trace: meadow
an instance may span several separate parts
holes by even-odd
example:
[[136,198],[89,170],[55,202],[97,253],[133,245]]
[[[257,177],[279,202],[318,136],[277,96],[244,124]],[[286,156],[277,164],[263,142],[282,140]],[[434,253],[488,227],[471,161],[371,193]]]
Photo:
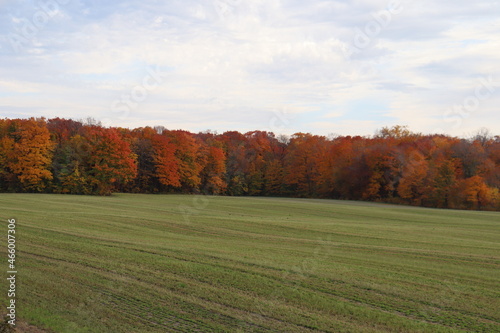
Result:
[[[306,199],[177,195],[117,194],[107,197],[39,194],[0,194],[0,214],[3,221],[2,234],[7,235],[7,219],[15,218],[17,222],[17,317],[49,332],[500,332],[500,213],[433,209],[358,202]],[[7,303],[7,280],[1,278],[0,289],[3,313]],[[7,270],[6,236],[2,236],[1,257]]]

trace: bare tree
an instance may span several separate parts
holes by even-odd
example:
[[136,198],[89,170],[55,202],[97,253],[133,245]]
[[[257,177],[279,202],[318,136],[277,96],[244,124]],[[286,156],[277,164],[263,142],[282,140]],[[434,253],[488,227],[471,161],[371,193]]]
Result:
[[472,136],[471,140],[472,142],[476,141],[480,143],[482,145],[481,146],[485,147],[490,143],[493,138],[493,136],[489,130],[489,129],[488,129],[484,127],[477,131],[477,133]]

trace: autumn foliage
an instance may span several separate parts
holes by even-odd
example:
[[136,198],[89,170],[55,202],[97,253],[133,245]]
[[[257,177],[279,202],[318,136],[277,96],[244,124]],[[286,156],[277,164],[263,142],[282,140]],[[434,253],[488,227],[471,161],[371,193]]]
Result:
[[296,133],[290,137],[276,136],[272,133],[260,131],[241,133],[233,131],[220,134],[208,132],[194,134],[186,131],[147,127],[134,129],[106,128],[92,121],[83,122],[58,118],[48,119],[0,119],[0,192],[40,192],[107,195],[115,191],[141,193],[198,193],[227,195],[286,196],[378,201],[444,208],[500,210],[500,139],[483,132],[468,140],[441,135],[426,135],[416,134],[401,126],[380,129],[373,137],[345,136],[328,138],[307,133]]
[[2,177],[2,184],[9,184],[14,189],[31,192],[39,192],[45,189],[53,178],[50,169],[52,159],[53,143],[50,138],[50,134],[43,120],[30,119],[26,120],[3,121],[0,126],[0,170],[0,177]]

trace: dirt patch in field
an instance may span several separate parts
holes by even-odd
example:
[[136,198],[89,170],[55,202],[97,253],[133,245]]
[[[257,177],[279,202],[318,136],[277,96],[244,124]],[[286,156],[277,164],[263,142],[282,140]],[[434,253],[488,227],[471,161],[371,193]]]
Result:
[[13,327],[5,321],[1,321],[0,324],[0,333],[50,333],[50,331],[44,330],[20,320],[16,320],[16,324],[15,328]]
[[45,330],[43,330],[37,327],[24,322],[18,322],[16,326],[16,328],[15,332],[22,333],[49,333],[49,331]]

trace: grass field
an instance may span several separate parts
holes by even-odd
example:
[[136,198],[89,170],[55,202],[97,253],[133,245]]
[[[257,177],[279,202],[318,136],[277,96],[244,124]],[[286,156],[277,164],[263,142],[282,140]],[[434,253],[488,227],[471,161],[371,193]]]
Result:
[[[18,317],[48,331],[61,332],[465,332],[500,332],[500,213],[443,210],[326,200],[117,194],[109,197],[19,194],[0,194],[0,216],[5,222],[1,232],[7,235],[7,218],[17,218]],[[7,282],[2,277],[0,287],[3,311],[7,302]],[[6,236],[2,236],[2,266],[7,271]]]

